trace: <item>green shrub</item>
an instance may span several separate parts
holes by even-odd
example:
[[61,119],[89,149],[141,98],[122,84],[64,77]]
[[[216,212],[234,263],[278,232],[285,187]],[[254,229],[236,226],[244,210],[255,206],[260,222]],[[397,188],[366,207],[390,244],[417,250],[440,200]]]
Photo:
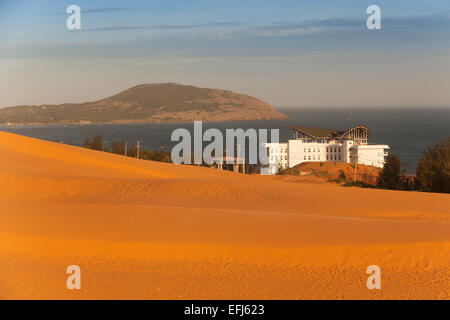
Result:
[[377,185],[378,187],[390,189],[400,189],[401,183],[401,164],[400,160],[398,156],[394,154],[388,156],[382,172],[378,178]]
[[425,150],[419,161],[416,171],[416,178],[415,182],[417,190],[427,192],[450,193],[450,137]]

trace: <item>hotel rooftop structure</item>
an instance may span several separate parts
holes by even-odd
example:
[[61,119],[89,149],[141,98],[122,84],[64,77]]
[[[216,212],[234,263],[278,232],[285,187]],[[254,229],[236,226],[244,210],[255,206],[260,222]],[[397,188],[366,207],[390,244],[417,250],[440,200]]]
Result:
[[361,125],[345,130],[322,129],[303,126],[289,126],[294,132],[294,138],[285,143],[266,143],[269,155],[269,166],[264,170],[266,174],[274,174],[278,173],[279,169],[292,168],[299,164],[306,162],[344,162],[361,164],[383,168],[387,154],[384,149],[389,149],[389,145],[381,145],[369,144],[368,140],[370,133],[367,127]]

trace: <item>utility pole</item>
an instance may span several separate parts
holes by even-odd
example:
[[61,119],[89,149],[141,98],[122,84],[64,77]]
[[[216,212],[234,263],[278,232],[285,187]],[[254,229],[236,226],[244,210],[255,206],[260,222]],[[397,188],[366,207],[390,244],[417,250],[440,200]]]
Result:
[[104,144],[110,142],[108,141],[102,141],[101,148],[102,146],[102,152],[104,152]]
[[126,141],[125,143],[124,152],[124,156],[127,156],[127,147],[128,143]]
[[140,147],[141,140],[140,142],[138,139],[137,144],[137,151],[136,158],[139,159]]
[[237,154],[238,152],[237,157],[237,172],[239,172],[240,158],[240,151],[241,145],[239,144],[237,144]]
[[242,173],[244,174],[246,173],[245,168],[245,151],[244,154],[243,159],[241,159],[241,149],[242,145],[240,144],[236,145],[238,146],[238,170],[237,170],[239,173],[239,163],[241,164],[242,168]]

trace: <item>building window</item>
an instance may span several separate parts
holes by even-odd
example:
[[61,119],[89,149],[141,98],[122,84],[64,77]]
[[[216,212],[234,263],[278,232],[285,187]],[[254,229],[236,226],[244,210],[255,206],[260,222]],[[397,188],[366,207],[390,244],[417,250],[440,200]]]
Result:
[[306,156],[304,156],[304,160],[306,160]]
[[341,160],[341,155],[339,155],[339,160]]
[[308,149],[309,154],[311,151],[311,149]]
[[337,152],[337,148],[335,146],[334,150],[335,154]]

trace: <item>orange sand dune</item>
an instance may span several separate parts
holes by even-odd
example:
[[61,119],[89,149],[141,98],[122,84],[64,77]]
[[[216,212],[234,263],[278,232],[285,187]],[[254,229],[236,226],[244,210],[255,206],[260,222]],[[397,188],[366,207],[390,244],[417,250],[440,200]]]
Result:
[[[249,176],[206,168],[144,161],[0,132],[0,299],[24,298],[29,299],[132,299],[352,299],[409,298],[449,299],[450,285],[450,195],[347,188],[325,183],[299,181],[293,177],[279,177]],[[81,268],[82,289],[70,291],[66,287],[66,267],[77,264]],[[366,286],[368,265],[381,266],[381,290],[369,290]]]

